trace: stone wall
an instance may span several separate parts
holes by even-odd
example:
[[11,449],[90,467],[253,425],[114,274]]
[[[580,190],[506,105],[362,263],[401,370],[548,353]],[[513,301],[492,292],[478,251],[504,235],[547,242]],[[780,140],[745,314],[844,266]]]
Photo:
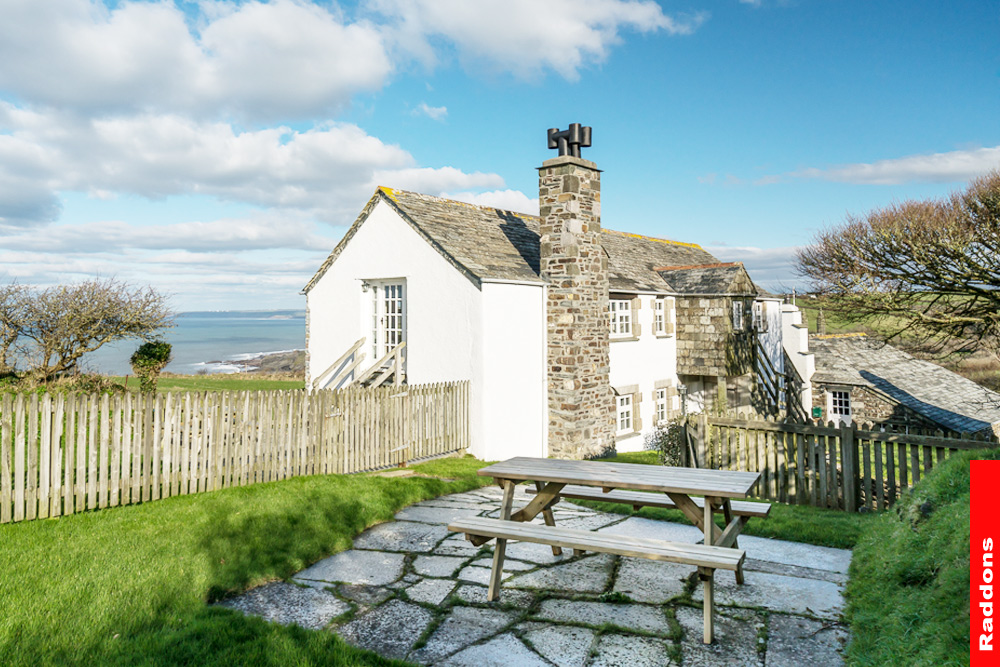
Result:
[[561,156],[544,162],[539,171],[540,233],[540,272],[549,282],[546,308],[547,320],[548,438],[550,456],[561,458],[586,458],[600,455],[614,448],[614,398],[609,381],[610,361],[609,356],[608,275],[607,258],[601,242],[600,209],[600,173],[593,162],[570,156]]
[[676,301],[677,371],[679,375],[689,375],[723,377],[744,375],[752,370],[753,335],[750,318],[750,299],[745,299],[744,332],[734,332],[732,323],[733,297],[723,296],[678,296]]
[[813,397],[813,408],[821,408],[823,421],[829,421],[832,417],[828,410],[828,391],[850,391],[852,420],[862,424],[867,422],[899,428],[907,427],[930,430],[936,430],[943,427],[911,409],[863,386],[823,385],[814,386]]

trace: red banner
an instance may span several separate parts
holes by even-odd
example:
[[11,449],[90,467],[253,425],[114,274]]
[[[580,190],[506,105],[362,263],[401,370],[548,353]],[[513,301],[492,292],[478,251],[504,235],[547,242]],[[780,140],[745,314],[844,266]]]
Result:
[[1000,461],[988,461],[972,460],[970,464],[970,640],[972,666],[1000,665],[1000,637],[996,623],[1000,607],[997,595],[1000,591],[1000,563],[996,555],[1000,550]]

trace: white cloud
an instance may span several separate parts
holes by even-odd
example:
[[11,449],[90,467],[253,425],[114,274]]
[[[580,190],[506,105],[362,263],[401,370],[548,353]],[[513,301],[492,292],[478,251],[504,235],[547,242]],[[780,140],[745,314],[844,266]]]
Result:
[[154,199],[194,193],[269,208],[298,211],[334,224],[347,224],[378,184],[436,194],[449,191],[503,187],[505,181],[497,174],[464,172],[451,167],[427,168],[416,166],[412,155],[398,146],[386,144],[351,123],[332,123],[302,132],[280,127],[240,132],[227,123],[198,121],[175,115],[137,115],[88,120],[57,111],[27,112],[0,101],[0,128],[9,127],[10,134],[0,134],[0,226],[21,226],[51,222],[60,214],[56,192],[100,193],[104,197],[127,193]]
[[504,210],[535,215],[539,215],[539,206],[537,197],[529,197],[517,190],[506,189],[479,193],[460,192],[453,194],[443,194],[442,196],[459,201],[477,205],[491,207]]
[[705,246],[706,250],[724,262],[741,261],[753,280],[759,285],[775,292],[792,287],[803,287],[805,283],[795,270],[796,254],[800,247],[763,248],[748,246]]
[[121,2],[111,11],[100,0],[5,0],[0,30],[0,86],[29,102],[100,113],[120,111],[164,111],[211,115],[226,112],[257,119],[301,118],[342,108],[356,92],[380,89],[393,69],[380,28],[366,23],[347,24],[331,11],[300,0],[274,0],[270,2],[202,3],[203,13],[197,31],[189,25],[183,12],[173,2]]
[[369,5],[378,12],[397,21],[393,36],[401,46],[428,64],[435,64],[437,57],[433,40],[443,39],[454,44],[463,61],[484,63],[491,69],[507,71],[522,77],[534,77],[550,69],[570,80],[577,80],[581,67],[606,60],[611,47],[621,42],[620,32],[629,30],[645,33],[663,31],[673,35],[693,33],[708,17],[706,13],[674,17],[664,14],[658,3],[649,0],[495,0],[370,0]]
[[423,102],[422,102],[412,111],[413,115],[424,115],[434,120],[442,121],[446,117],[448,112],[446,106],[436,107],[432,107]]
[[891,185],[916,182],[927,183],[949,183],[967,181],[994,169],[1000,168],[1000,146],[931,154],[906,156],[899,158],[882,160],[872,163],[858,163],[825,168],[813,168],[801,169],[786,176],[859,184]]
[[739,0],[740,3],[749,5],[754,8],[758,8],[762,6],[762,0]]

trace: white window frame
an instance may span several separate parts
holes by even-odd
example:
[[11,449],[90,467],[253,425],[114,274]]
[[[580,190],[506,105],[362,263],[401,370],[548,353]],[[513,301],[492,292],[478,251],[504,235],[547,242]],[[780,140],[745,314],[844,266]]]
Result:
[[663,424],[669,420],[668,398],[667,393],[667,388],[655,389],[655,414],[657,424]]
[[850,423],[853,418],[853,408],[851,398],[851,394],[849,390],[830,390],[828,401],[828,412],[830,416],[830,421],[837,423]]
[[632,324],[632,303],[631,299],[609,299],[609,307],[610,333],[611,337],[628,337],[632,336],[633,327]]
[[766,310],[764,302],[756,301],[752,303],[752,312],[753,330],[758,332],[763,333],[768,331],[768,323],[766,315]]
[[732,319],[733,331],[740,332],[744,330],[744,303],[740,300],[733,300]]
[[616,436],[628,435],[634,433],[634,426],[635,422],[634,415],[634,402],[632,393],[616,396]]
[[370,309],[371,315],[370,325],[372,361],[376,361],[388,353],[400,343],[406,340],[407,310],[406,285],[404,280],[386,280],[384,281],[366,281],[370,286],[372,297]]
[[662,298],[655,298],[653,302],[653,323],[654,335],[664,335],[666,330],[666,325],[668,316],[667,314],[666,299]]

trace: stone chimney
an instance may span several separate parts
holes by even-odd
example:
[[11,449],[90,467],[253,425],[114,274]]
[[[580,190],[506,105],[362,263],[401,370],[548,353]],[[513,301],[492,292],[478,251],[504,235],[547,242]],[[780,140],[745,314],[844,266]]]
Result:
[[575,124],[565,131],[549,130],[549,146],[560,149],[560,156],[545,161],[539,171],[540,237],[540,273],[548,280],[547,317],[548,441],[550,457],[577,459],[598,456],[614,448],[615,403],[609,380],[609,289],[607,257],[601,243],[600,206],[600,172],[594,163],[579,157],[579,146],[590,146],[590,129]]

